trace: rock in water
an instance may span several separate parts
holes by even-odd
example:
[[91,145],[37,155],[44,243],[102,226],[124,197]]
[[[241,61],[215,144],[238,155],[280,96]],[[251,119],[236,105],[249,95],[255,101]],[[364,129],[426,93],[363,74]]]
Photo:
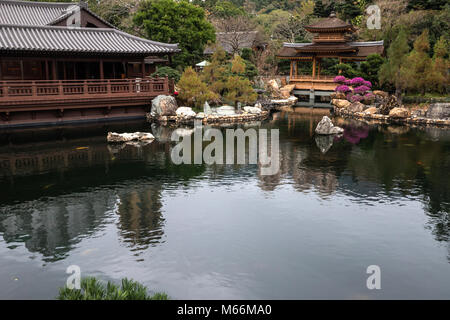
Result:
[[124,133],[118,134],[120,133],[109,132],[107,136],[107,141],[113,143],[121,143],[133,141],[148,141],[153,140],[156,138],[150,133],[137,132],[133,133]]
[[324,155],[332,146],[334,141],[334,136],[332,135],[325,135],[327,136],[321,135],[322,136],[317,135],[319,136],[315,136],[315,141],[317,146]]
[[192,108],[188,107],[180,107],[176,110],[176,114],[178,117],[185,118],[192,118],[196,116],[196,112],[193,111]]
[[338,108],[346,108],[350,106],[351,104],[352,103],[347,100],[343,99],[332,99],[332,104]]
[[330,118],[326,116],[324,116],[317,126],[315,130],[316,134],[323,135],[328,135],[339,134],[344,132],[344,129],[340,128],[341,127],[334,126]]
[[158,96],[152,100],[151,115],[152,117],[157,118],[163,116],[172,116],[176,115],[177,105],[175,98],[171,96],[161,95]]
[[205,116],[208,116],[212,114],[212,111],[210,106],[207,101],[205,101],[204,106],[204,110],[203,112]]
[[354,113],[359,112],[363,112],[365,105],[359,102],[355,102],[348,106],[348,111]]
[[430,105],[425,115],[427,118],[436,119],[446,119],[450,118],[450,103],[435,103]]
[[408,109],[404,108],[401,108],[397,107],[392,109],[391,109],[389,113],[389,117],[394,118],[405,118],[409,117],[409,113]]

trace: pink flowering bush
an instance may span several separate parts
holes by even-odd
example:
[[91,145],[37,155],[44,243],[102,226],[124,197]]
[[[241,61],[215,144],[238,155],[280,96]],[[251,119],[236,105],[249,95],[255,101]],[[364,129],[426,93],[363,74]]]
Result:
[[342,92],[344,93],[349,92],[352,90],[346,85],[342,85],[338,86],[335,90],[337,92]]
[[357,78],[353,78],[351,81],[351,85],[354,86],[363,85],[365,81],[362,77],[355,77]]
[[373,103],[375,99],[375,95],[374,94],[369,92],[370,93],[366,93],[363,98],[363,103],[367,104],[371,104]]
[[368,86],[362,85],[360,86],[359,86],[355,88],[354,87],[353,93],[357,94],[361,94],[363,95],[369,91],[370,91],[370,88]]
[[334,82],[337,83],[341,83],[341,84],[345,82],[346,80],[347,79],[343,76],[337,76],[334,78]]
[[372,88],[372,83],[369,81],[364,81],[363,85],[368,87],[371,88]]
[[355,102],[361,102],[364,98],[362,96],[358,95],[352,95],[350,98],[350,102],[354,103]]

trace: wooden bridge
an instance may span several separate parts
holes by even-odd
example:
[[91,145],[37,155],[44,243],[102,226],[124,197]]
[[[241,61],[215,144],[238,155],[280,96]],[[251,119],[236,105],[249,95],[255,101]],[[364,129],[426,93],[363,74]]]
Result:
[[21,80],[9,81],[0,81],[0,127],[9,126],[21,126],[51,124],[84,121],[94,121],[144,117],[150,106],[152,99],[158,95],[164,94],[166,95],[173,91],[173,84],[166,78],[151,78],[147,78],[99,80],[47,80],[25,81]]

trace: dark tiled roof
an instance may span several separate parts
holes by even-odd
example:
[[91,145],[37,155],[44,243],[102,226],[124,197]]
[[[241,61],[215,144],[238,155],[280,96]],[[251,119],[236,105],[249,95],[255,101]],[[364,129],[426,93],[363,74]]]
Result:
[[311,32],[320,32],[321,30],[325,31],[330,30],[354,30],[353,26],[350,24],[336,17],[336,16],[333,12],[329,17],[322,19],[315,23],[307,26],[305,26],[305,29]]
[[56,3],[36,2],[5,0],[0,0],[0,24],[24,25],[41,26],[48,25],[60,17],[78,8],[78,3]]
[[52,2],[38,2],[14,0],[0,0],[0,24],[38,26],[53,25],[69,17],[78,11],[83,10],[94,16],[110,27],[114,28],[115,27],[88,9],[86,4],[82,2],[68,2],[64,3]]
[[116,29],[88,28],[75,28],[48,26],[40,27],[34,26],[0,25],[0,51],[55,52],[62,53],[66,52],[77,53],[129,54],[148,55],[156,53],[171,53],[179,51],[177,44],[169,44],[157,42],[136,37]]

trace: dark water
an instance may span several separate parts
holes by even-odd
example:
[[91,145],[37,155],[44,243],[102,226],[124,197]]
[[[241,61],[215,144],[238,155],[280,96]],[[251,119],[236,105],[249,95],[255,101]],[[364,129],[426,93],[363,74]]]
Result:
[[[93,275],[105,280],[116,280],[127,277],[140,281],[153,291],[164,291],[174,298],[277,299],[329,298],[333,299],[450,298],[450,132],[443,130],[423,130],[381,126],[370,127],[361,123],[334,119],[346,129],[342,138],[316,140],[312,132],[320,116],[279,113],[272,120],[262,123],[261,128],[280,128],[281,170],[276,176],[261,176],[256,165],[175,166],[170,159],[171,143],[167,142],[170,133],[155,129],[160,140],[144,147],[111,148],[106,144],[104,133],[110,130],[124,131],[148,129],[145,124],[137,123],[128,128],[120,124],[73,129],[31,130],[0,133],[0,298],[54,298],[68,275],[64,272],[69,265],[79,265],[84,276]],[[381,267],[381,290],[368,290],[366,269],[370,264]]]

